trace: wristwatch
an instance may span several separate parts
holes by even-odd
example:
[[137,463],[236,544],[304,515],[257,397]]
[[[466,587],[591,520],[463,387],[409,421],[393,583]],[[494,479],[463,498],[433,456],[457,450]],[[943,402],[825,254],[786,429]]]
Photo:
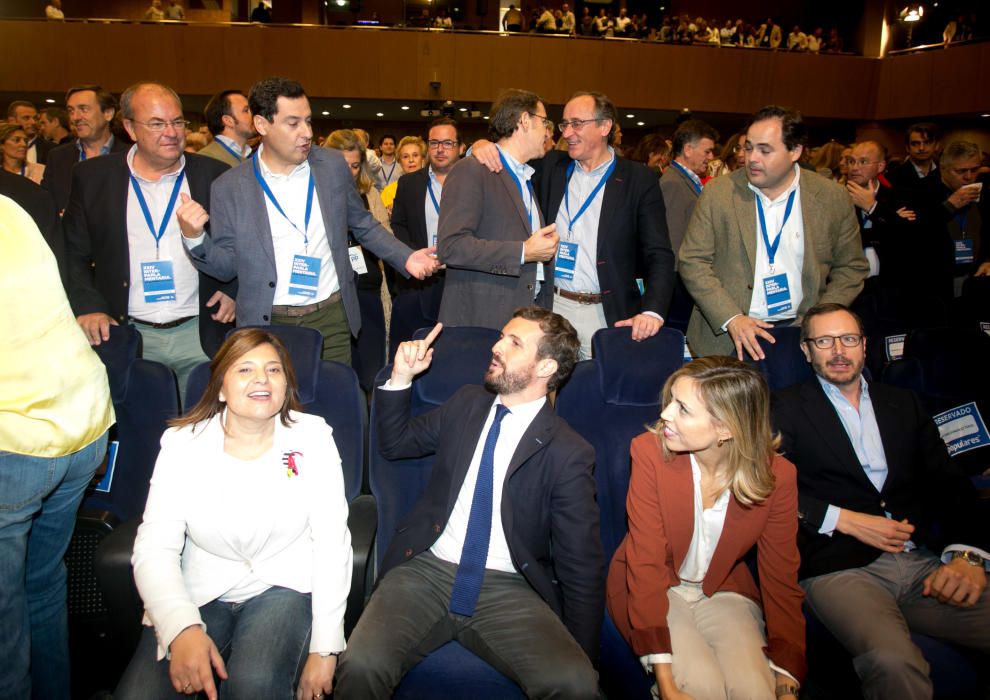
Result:
[[775,697],[778,698],[789,695],[793,695],[795,698],[799,698],[799,690],[797,686],[786,684],[776,685],[775,692]]
[[962,559],[967,563],[973,566],[984,567],[984,558],[975,552],[967,550],[962,551],[953,551],[951,555],[952,560],[958,559]]

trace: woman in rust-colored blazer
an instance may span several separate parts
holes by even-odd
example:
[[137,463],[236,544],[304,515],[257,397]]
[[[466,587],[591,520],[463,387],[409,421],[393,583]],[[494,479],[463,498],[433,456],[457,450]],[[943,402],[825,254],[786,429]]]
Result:
[[[742,697],[794,700],[806,670],[802,591],[798,584],[796,471],[792,464],[775,453],[778,442],[770,429],[768,389],[761,374],[729,357],[704,357],[686,365],[667,379],[660,422],[631,442],[632,472],[627,502],[629,532],[612,559],[607,583],[609,612],[624,637],[656,680],[662,700],[703,700]],[[759,589],[743,559],[755,544],[760,585]]]

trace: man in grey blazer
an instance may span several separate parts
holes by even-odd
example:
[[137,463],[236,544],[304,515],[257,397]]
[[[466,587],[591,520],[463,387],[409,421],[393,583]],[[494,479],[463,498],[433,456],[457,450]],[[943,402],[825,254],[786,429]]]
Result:
[[[197,203],[185,197],[178,213],[185,241],[196,267],[221,280],[239,278],[237,323],[243,325],[283,324],[315,328],[324,335],[323,358],[350,363],[350,335],[357,336],[362,325],[352,266],[364,260],[359,246],[348,250],[347,239],[349,229],[357,241],[401,273],[423,279],[439,266],[430,248],[413,251],[386,231],[364,207],[340,152],[312,148],[311,107],[300,83],[282,78],[268,78],[257,83],[250,92],[249,101],[255,128],[263,139],[259,153],[215,182],[209,214]],[[211,238],[203,234],[208,221],[211,226]]]
[[445,286],[440,309],[440,321],[446,325],[465,325],[502,329],[516,308],[535,303],[545,308],[552,308],[553,261],[559,239],[552,224],[546,228],[530,181],[533,171],[526,161],[543,156],[543,143],[552,124],[547,118],[545,104],[535,93],[519,90],[507,90],[500,95],[492,107],[489,130],[497,144],[504,167],[496,174],[473,158],[462,159],[453,167],[445,182],[438,227],[438,251],[440,259],[447,267]]
[[692,212],[702,190],[701,177],[707,173],[708,165],[714,156],[715,145],[719,133],[705,122],[692,119],[681,124],[674,133],[672,143],[673,161],[660,178],[660,186],[663,194],[668,230],[673,248],[676,252],[682,243]]
[[869,267],[861,246],[857,219],[847,194],[840,186],[798,166],[806,138],[806,128],[799,113],[771,105],[753,114],[745,142],[746,167],[708,182],[697,203],[679,253],[679,272],[695,303],[688,329],[688,341],[693,356],[735,353],[741,361],[745,352],[755,359],[764,358],[759,339],[774,342],[767,328],[798,323],[807,309],[823,301],[850,305],[860,292]]

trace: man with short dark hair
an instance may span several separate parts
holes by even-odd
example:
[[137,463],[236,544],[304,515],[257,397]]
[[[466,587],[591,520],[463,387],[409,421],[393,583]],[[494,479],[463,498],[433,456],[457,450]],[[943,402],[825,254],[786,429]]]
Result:
[[703,121],[692,119],[682,123],[674,133],[672,141],[673,162],[660,179],[666,213],[667,226],[673,250],[678,250],[685,234],[689,220],[702,189],[702,177],[707,177],[708,165],[715,156],[714,151],[719,133]]
[[808,308],[820,302],[852,303],[861,290],[870,266],[863,254],[856,218],[847,193],[838,185],[798,166],[808,133],[799,113],[777,106],[768,106],[753,114],[745,140],[746,166],[709,182],[700,196],[680,250],[679,271],[695,303],[687,333],[692,355],[733,354],[742,360],[745,353],[758,360],[765,357],[759,341],[775,342],[767,328],[798,322]]
[[41,136],[47,141],[58,146],[72,141],[72,134],[68,128],[69,124],[68,113],[60,107],[47,107],[41,111],[38,121],[38,125]]
[[26,162],[47,164],[47,155],[54,146],[39,135],[38,126],[38,112],[35,106],[30,101],[18,100],[8,104],[7,115],[7,122],[19,124],[25,132],[28,138],[28,146]]
[[801,347],[817,376],[774,394],[773,420],[782,437],[781,452],[796,465],[798,476],[801,565],[799,574],[808,606],[852,656],[866,699],[931,699],[929,666],[909,635],[916,632],[959,644],[985,654],[990,653],[990,595],[986,591],[990,536],[985,519],[979,516],[973,484],[954,468],[934,422],[911,391],[866,380],[862,375],[867,346],[860,319],[840,304],[820,304],[809,309],[801,322]]
[[93,346],[109,339],[109,326],[131,323],[142,335],[143,357],[165,364],[177,374],[180,397],[184,398],[187,380],[193,368],[207,360],[220,346],[234,316],[234,290],[196,271],[182,244],[177,208],[190,197],[209,203],[211,182],[228,167],[211,159],[184,153],[186,123],[178,96],[169,87],[156,83],[139,83],[127,88],[120,98],[125,127],[136,143],[130,150],[80,162],[74,169],[70,200],[64,218],[69,276],[68,296],[80,325]]
[[[428,131],[427,151],[428,167],[399,178],[393,205],[391,222],[394,236],[412,248],[436,247],[439,219],[445,181],[450,171],[460,158],[460,138],[456,121],[448,117],[440,117],[431,124]],[[438,320],[443,292],[444,272],[440,271],[435,275],[423,281],[412,279],[396,279],[397,295],[393,302],[389,340],[394,348],[402,341],[411,340],[417,328],[432,326]]]
[[890,170],[887,176],[893,187],[909,190],[934,186],[938,183],[937,164],[940,146],[940,131],[935,124],[928,122],[910,124],[905,133],[905,145],[909,157],[899,166]]
[[411,387],[414,377],[431,366],[431,344],[441,330],[439,323],[425,339],[399,345],[390,379],[375,395],[382,455],[390,459],[437,454],[425,492],[394,535],[383,559],[379,583],[351,636],[341,660],[335,692],[342,700],[372,700],[390,697],[408,667],[453,638],[517,683],[529,698],[598,698],[597,677],[591,662],[597,657],[604,600],[604,565],[593,474],[594,450],[554,413],[545,396],[566,379],[577,360],[579,343],[574,328],[562,316],[532,305],[515,310],[494,347],[484,386],[466,385],[438,409],[410,418]]
[[394,135],[390,134],[384,134],[379,141],[380,161],[382,166],[377,183],[380,191],[392,183],[397,181],[404,173],[401,165],[396,156],[396,150],[397,142]]
[[53,195],[58,212],[63,212],[68,204],[74,167],[76,163],[113,152],[128,150],[129,144],[114,136],[111,126],[117,112],[117,103],[113,96],[98,85],[84,85],[70,88],[66,95],[67,113],[76,135],[76,141],[53,148],[49,155],[41,185]]
[[[237,325],[282,324],[314,328],[323,334],[323,358],[350,364],[351,336],[360,333],[361,317],[350,256],[363,260],[360,249],[348,251],[348,230],[361,245],[403,274],[426,277],[438,266],[427,250],[413,251],[386,231],[364,207],[341,152],[313,147],[312,110],[302,84],[283,78],[267,78],[252,86],[248,99],[255,129],[263,142],[247,166],[235,168],[215,183],[211,212],[193,200],[185,201],[177,213],[193,263],[202,271],[221,280],[239,279]],[[204,235],[207,222],[211,225],[211,236]]]
[[211,98],[206,107],[204,113],[208,128],[214,140],[200,150],[199,154],[219,160],[234,168],[249,157],[251,151],[248,141],[256,135],[247,98],[240,90],[226,90]]
[[438,256],[447,267],[445,285],[440,310],[440,320],[447,325],[464,325],[500,329],[516,308],[534,303],[549,308],[551,299],[548,282],[552,277],[551,261],[558,241],[554,225],[546,226],[530,180],[534,171],[526,162],[542,157],[548,120],[544,101],[535,93],[510,88],[500,94],[491,108],[489,131],[495,141],[495,158],[506,166],[494,173],[474,158],[461,159],[452,169],[444,185],[445,193],[438,220]]

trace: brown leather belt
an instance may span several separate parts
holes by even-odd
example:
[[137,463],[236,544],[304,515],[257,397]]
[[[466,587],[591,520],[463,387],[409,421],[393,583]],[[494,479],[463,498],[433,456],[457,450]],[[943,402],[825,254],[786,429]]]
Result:
[[341,292],[337,291],[326,299],[312,304],[302,306],[282,305],[273,305],[272,310],[272,314],[277,315],[286,316],[296,318],[304,316],[327,307],[340,301],[341,299]]
[[598,294],[568,291],[555,286],[554,293],[562,297],[582,304],[593,305],[602,303],[602,295]]
[[184,324],[193,319],[197,318],[197,316],[188,316],[173,321],[162,323],[155,323],[143,321],[132,317],[130,320],[134,323],[149,327],[156,329],[172,329]]

